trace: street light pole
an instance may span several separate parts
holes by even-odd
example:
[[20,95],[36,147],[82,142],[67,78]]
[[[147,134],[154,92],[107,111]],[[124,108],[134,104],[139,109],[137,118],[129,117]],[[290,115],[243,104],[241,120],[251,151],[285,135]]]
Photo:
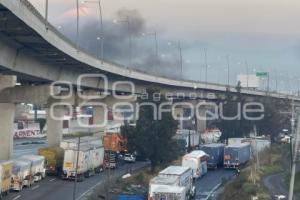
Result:
[[48,5],[48,0],[46,0],[45,3],[45,19],[46,23],[45,26],[48,31],[48,8],[49,10]]
[[227,84],[229,87],[230,83],[230,68],[229,55],[227,55]]
[[76,42],[77,52],[79,52],[79,0],[76,0],[76,11],[77,15],[76,18],[77,16],[76,21]]
[[101,64],[103,64],[104,56],[104,35],[103,20],[102,7],[101,0],[96,1],[92,0],[84,0],[86,1],[82,1],[82,3],[96,3],[98,4],[99,12],[100,27],[99,28],[100,36],[96,38],[98,39],[96,40],[100,40],[100,54]]
[[104,41],[104,37],[103,32],[104,34],[103,25],[103,20],[102,9],[101,0],[98,0],[99,11],[100,23],[100,38],[101,42],[100,40],[101,44],[101,62],[103,65],[104,53],[104,49],[103,47],[104,43],[103,45]]
[[123,20],[114,20],[114,22],[120,22],[127,23],[128,32],[129,36],[129,62],[128,67],[131,66],[132,62],[132,35],[130,29],[130,20],[129,16],[125,16],[127,17]]
[[143,33],[142,35],[144,36],[149,35],[153,35],[155,44],[155,54],[156,64],[157,66],[159,62],[158,49],[158,45],[157,32],[155,31],[151,33]]
[[207,81],[208,76],[207,78],[208,74],[208,70],[207,55],[207,50],[208,49],[204,48],[204,52],[205,62],[205,84],[207,84],[208,79]]
[[155,30],[154,34],[155,44],[155,48],[156,60],[157,65],[159,61],[158,52],[158,44],[157,33]]
[[247,84],[247,88],[249,88],[249,76],[248,63],[246,59],[245,64],[246,70]]
[[182,52],[181,43],[179,40],[178,45],[180,60],[180,71],[181,75],[180,73],[180,79],[183,80],[183,63]]

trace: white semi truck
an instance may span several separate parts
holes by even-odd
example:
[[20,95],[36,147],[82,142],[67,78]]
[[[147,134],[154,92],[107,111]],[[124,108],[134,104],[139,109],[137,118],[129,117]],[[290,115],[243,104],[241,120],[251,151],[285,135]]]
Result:
[[[80,145],[79,151],[78,162],[77,173],[77,177],[79,181],[83,181],[84,177],[88,177],[94,174],[94,173],[98,173],[103,170],[104,150],[103,146],[97,145],[93,145],[83,144],[85,145]],[[72,147],[67,149],[66,149],[64,154],[63,171],[63,178],[66,179],[75,179],[76,177],[76,165],[77,161],[78,147]]]
[[44,156],[34,155],[25,155],[20,158],[26,161],[30,161],[31,165],[31,167],[30,172],[33,177],[34,182],[37,182],[43,179],[46,175],[45,162],[45,158]]
[[24,186],[29,187],[33,184],[33,180],[31,177],[31,162],[26,160],[25,160],[15,159],[17,160],[13,160],[12,177],[11,185],[11,189],[15,191],[20,191],[22,190]]
[[203,176],[207,173],[207,160],[209,155],[204,152],[205,151],[199,150],[195,150],[190,153],[183,156],[182,161],[182,166],[189,167],[192,169],[193,173],[193,178],[197,179]]
[[195,195],[195,188],[193,184],[193,180],[192,171],[189,167],[175,166],[169,166],[169,167],[161,171],[158,176],[152,179],[151,179],[149,187],[149,199],[155,200],[166,199],[175,199],[184,200],[193,198]]
[[0,161],[0,198],[1,200],[3,196],[8,194],[11,186],[11,182],[12,168],[13,163],[10,161]]

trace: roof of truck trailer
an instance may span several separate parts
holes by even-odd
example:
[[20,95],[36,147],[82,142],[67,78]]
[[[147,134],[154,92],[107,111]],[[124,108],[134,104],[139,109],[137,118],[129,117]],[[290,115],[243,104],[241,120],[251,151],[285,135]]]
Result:
[[33,161],[38,161],[43,160],[46,158],[44,156],[34,155],[24,155],[20,158],[23,159],[27,159]]
[[181,192],[185,191],[185,187],[177,186],[163,185],[159,185],[159,184],[157,185],[151,185],[151,190],[155,193],[159,192],[162,193],[183,193]]
[[11,164],[14,163],[10,160],[0,160],[0,165],[5,164]]
[[[103,146],[99,144],[100,145],[92,144],[80,144],[79,151],[88,151],[92,149],[96,149],[103,148]],[[72,150],[76,151],[78,150],[78,146],[73,146],[75,147],[70,147],[65,150]]]
[[206,144],[200,146],[202,147],[218,147],[225,146],[225,144],[221,143],[212,143],[210,144]]
[[247,142],[245,143],[238,143],[229,145],[224,148],[226,148],[230,147],[231,148],[237,148],[241,147],[248,146],[251,144]]
[[185,172],[190,169],[189,167],[177,166],[170,166],[166,168],[160,172],[158,173],[161,174],[165,174],[176,175],[180,175],[184,173]]
[[171,177],[157,176],[153,178],[150,181],[151,184],[158,184],[167,185],[171,185],[175,183],[176,183],[176,182],[178,179],[178,177],[173,176]]
[[193,157],[200,158],[204,156],[208,156],[209,155],[204,152],[205,151],[199,150],[194,150],[196,151],[192,151],[191,153],[185,155],[184,157]]

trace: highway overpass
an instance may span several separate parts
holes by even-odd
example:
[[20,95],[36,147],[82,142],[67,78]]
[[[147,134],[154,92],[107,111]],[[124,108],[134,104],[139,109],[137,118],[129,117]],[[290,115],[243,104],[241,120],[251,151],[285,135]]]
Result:
[[[142,93],[150,85],[160,87],[164,92],[168,92],[175,96],[179,93],[188,97],[191,94],[196,94],[196,99],[205,99],[213,93],[215,99],[224,96],[225,91],[229,91],[233,93],[237,92],[234,86],[171,79],[166,77],[159,77],[139,71],[105,60],[102,61],[80,49],[45,20],[41,14],[26,0],[0,0],[0,75],[0,109],[2,116],[0,123],[2,130],[0,143],[3,153],[0,158],[4,159],[11,155],[12,147],[12,138],[13,124],[15,104],[24,102],[28,103],[43,104],[49,104],[49,84],[59,81],[64,82],[68,82],[75,87],[79,76],[83,74],[103,74],[107,76],[108,80],[108,90],[114,90],[113,85],[116,81],[131,81],[135,86],[135,93]],[[274,98],[294,99],[298,103],[300,99],[298,97],[272,92],[245,89],[241,89],[241,93],[249,98],[270,96]],[[81,83],[87,91],[94,90],[103,90],[105,87],[104,81],[97,77],[86,79]],[[53,135],[50,144],[57,144],[62,137],[58,134],[62,123],[48,118],[48,129]],[[118,92],[130,92],[130,88],[125,84],[117,88]],[[56,110],[57,114],[61,115],[62,111]],[[16,82],[21,83],[21,86],[16,86]]]

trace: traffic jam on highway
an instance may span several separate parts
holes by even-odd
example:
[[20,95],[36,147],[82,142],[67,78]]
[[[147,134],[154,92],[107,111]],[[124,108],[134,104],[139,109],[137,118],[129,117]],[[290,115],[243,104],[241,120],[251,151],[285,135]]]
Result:
[[[136,155],[127,153],[127,140],[118,133],[106,133],[102,138],[94,136],[87,136],[79,138],[64,139],[61,143],[59,147],[45,147],[38,149],[38,155],[24,155],[18,158],[12,160],[0,162],[0,175],[2,178],[0,183],[1,199],[9,194],[9,192],[19,192],[25,189],[31,188],[47,176],[55,176],[65,180],[70,180],[80,182],[86,181],[85,179],[100,173],[108,169],[115,169],[125,163],[134,163],[136,160]],[[182,200],[195,198],[197,189],[197,182],[201,182],[201,178],[207,174],[208,169],[212,169],[211,174],[218,168],[223,168],[234,169],[238,172],[240,167],[247,163],[251,157],[251,146],[257,148],[257,146],[252,146],[254,139],[232,138],[228,140],[228,145],[220,143],[213,143],[200,145],[196,140],[197,136],[182,131],[177,133],[177,137],[184,138],[192,141],[192,147],[194,150],[186,154],[182,158],[181,165],[176,166],[172,165],[159,172],[157,176],[151,179],[149,183],[148,195],[148,199],[154,200],[159,199],[175,199]],[[268,140],[254,140],[259,142],[259,152],[270,145]],[[198,196],[202,194],[197,193]]]

